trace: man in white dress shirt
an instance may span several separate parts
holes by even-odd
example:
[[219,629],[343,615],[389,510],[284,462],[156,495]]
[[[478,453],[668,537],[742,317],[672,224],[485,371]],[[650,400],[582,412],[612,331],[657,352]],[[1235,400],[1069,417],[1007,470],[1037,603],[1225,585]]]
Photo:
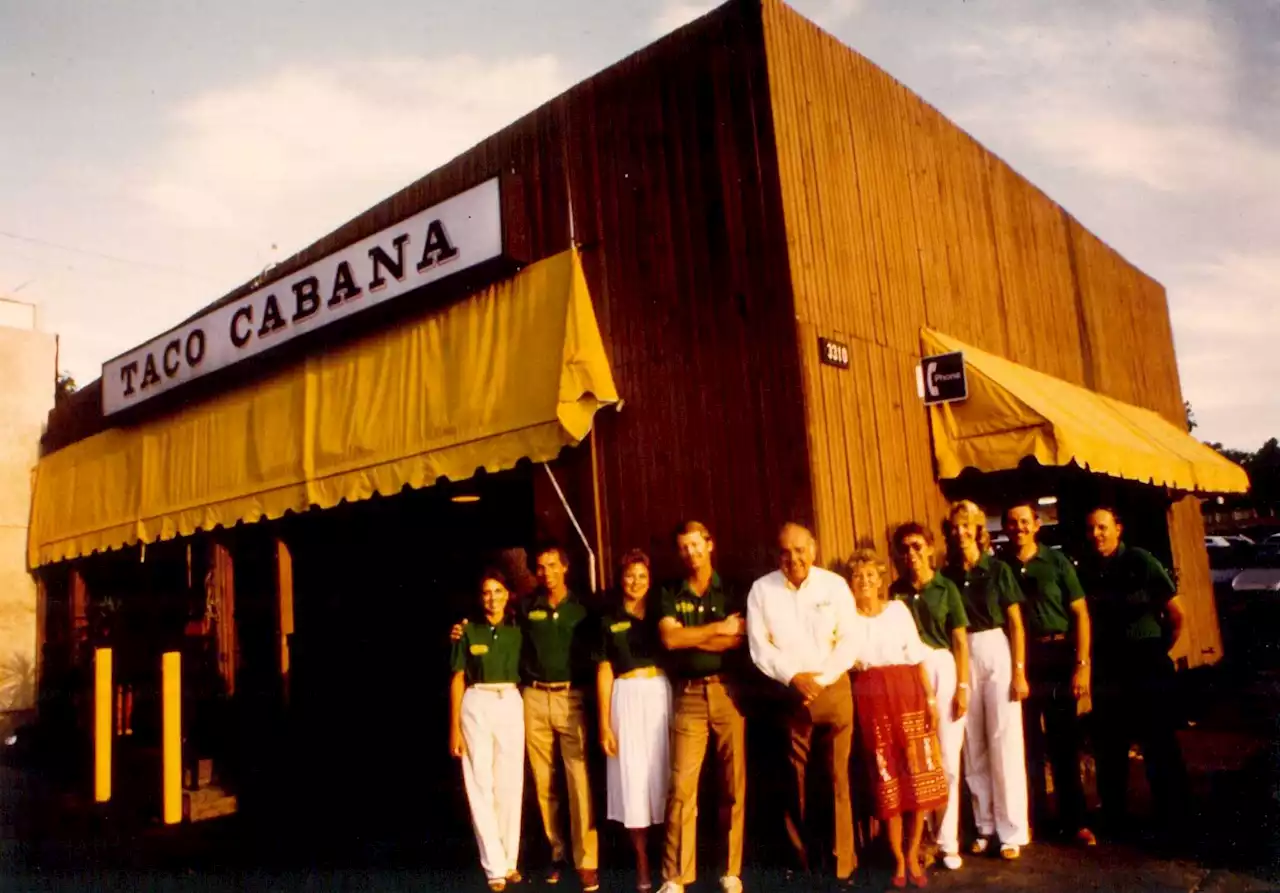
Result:
[[857,865],[849,781],[849,763],[854,717],[848,672],[856,659],[861,625],[849,586],[840,575],[815,566],[816,543],[810,530],[790,522],[779,533],[780,569],[756,580],[748,596],[747,629],[750,653],[759,670],[788,688],[789,699],[786,720],[790,738],[791,791],[784,820],[799,871],[809,872],[811,863],[805,842],[805,775],[815,726],[828,726],[831,741],[830,754],[834,804],[836,875],[843,883],[851,880]]

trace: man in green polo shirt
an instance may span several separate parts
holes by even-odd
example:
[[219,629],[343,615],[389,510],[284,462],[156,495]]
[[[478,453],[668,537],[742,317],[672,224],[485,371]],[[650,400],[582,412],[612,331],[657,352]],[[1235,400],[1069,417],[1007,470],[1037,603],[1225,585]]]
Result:
[[1033,827],[1043,836],[1050,825],[1045,770],[1046,756],[1052,768],[1057,803],[1059,832],[1088,847],[1096,843],[1096,837],[1086,824],[1086,810],[1080,768],[1080,701],[1090,696],[1091,622],[1083,591],[1072,562],[1064,555],[1037,542],[1041,525],[1036,506],[1028,502],[1010,506],[1004,514],[1004,528],[1010,544],[1002,556],[1012,569],[1025,597],[1024,613],[1028,646],[1026,676],[1031,691],[1023,712]]
[[563,548],[552,543],[537,550],[533,559],[539,588],[518,612],[524,637],[520,671],[523,678],[526,745],[544,828],[551,847],[553,864],[546,881],[558,883],[566,854],[560,815],[560,799],[555,783],[554,753],[558,746],[566,775],[573,857],[585,891],[598,889],[598,846],[587,767],[587,728],[582,692],[594,682],[592,629],[587,610],[565,584],[569,564]]
[[675,698],[672,722],[672,777],[667,812],[667,836],[663,866],[665,882],[659,893],[681,893],[696,877],[697,786],[709,738],[715,738],[715,758],[719,765],[720,830],[726,837],[725,868],[719,881],[723,893],[740,893],[746,790],[745,720],[738,703],[737,676],[743,660],[745,599],[713,570],[711,558],[715,546],[707,526],[692,520],[678,527],[674,540],[686,573],[683,580],[663,587],[659,601],[659,635],[668,652]]
[[1109,828],[1119,831],[1127,827],[1126,798],[1129,776],[1129,750],[1134,741],[1140,744],[1153,798],[1153,816],[1168,829],[1176,831],[1188,808],[1188,780],[1176,734],[1176,713],[1173,702],[1175,669],[1169,652],[1178,648],[1185,625],[1185,610],[1168,573],[1150,553],[1122,542],[1123,526],[1114,508],[1100,506],[1088,515],[1085,532],[1093,548],[1081,562],[1081,576],[1095,622],[1095,652],[1097,667],[1094,731],[1100,797]]

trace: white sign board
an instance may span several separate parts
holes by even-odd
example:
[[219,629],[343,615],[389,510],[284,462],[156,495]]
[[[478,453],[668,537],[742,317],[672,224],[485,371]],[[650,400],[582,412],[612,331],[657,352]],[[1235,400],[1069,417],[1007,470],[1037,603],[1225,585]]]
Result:
[[108,415],[130,408],[180,385],[276,347],[289,340],[503,254],[499,181],[496,177],[421,212],[226,305],[213,310],[103,365],[102,377],[103,413]]

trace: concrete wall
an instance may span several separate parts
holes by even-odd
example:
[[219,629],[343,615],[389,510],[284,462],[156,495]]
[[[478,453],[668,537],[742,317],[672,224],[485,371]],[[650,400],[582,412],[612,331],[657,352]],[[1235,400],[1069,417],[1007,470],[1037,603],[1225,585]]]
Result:
[[14,711],[30,710],[35,706],[37,659],[37,596],[35,583],[26,566],[26,548],[31,498],[31,475],[38,459],[40,437],[52,403],[56,370],[56,344],[54,336],[36,331],[0,325],[0,726],[4,726]]

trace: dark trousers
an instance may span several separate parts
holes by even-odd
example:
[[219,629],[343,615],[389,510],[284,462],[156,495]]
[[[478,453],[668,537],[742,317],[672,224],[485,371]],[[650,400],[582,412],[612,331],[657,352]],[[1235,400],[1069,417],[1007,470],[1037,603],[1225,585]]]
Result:
[[1048,802],[1045,768],[1046,757],[1051,766],[1057,807],[1057,827],[1063,834],[1073,834],[1084,825],[1086,806],[1081,778],[1080,755],[1080,723],[1077,712],[1077,702],[1071,690],[1076,664],[1075,642],[1065,637],[1057,640],[1028,641],[1028,668],[1031,693],[1023,711],[1032,824],[1037,836],[1043,837],[1052,824]]
[[854,712],[849,677],[843,674],[836,682],[824,689],[808,706],[796,701],[788,718],[790,746],[791,787],[785,819],[787,833],[799,868],[806,871],[811,867],[806,844],[806,774],[815,727],[826,726],[830,731],[829,766],[833,787],[833,842],[836,859],[836,875],[846,879],[856,868],[852,806],[849,781],[849,762],[854,724]]
[[1152,814],[1158,824],[1175,827],[1188,811],[1189,787],[1187,775],[1176,733],[1175,669],[1160,640],[1130,643],[1097,656],[1094,689],[1094,738],[1100,796],[1106,821],[1113,829],[1126,826],[1130,746],[1139,743],[1152,796]]

